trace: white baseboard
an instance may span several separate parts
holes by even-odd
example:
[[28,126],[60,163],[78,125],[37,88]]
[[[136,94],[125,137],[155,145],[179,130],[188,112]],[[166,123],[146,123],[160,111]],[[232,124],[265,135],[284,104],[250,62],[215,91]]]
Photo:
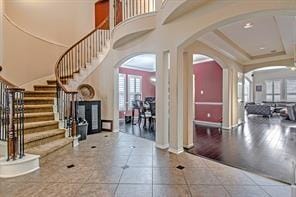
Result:
[[194,123],[200,125],[204,126],[217,127],[221,127],[221,123],[214,122],[204,121],[194,120]]
[[21,159],[14,160],[10,161],[7,161],[5,157],[0,158],[0,178],[7,178],[19,176],[24,175],[39,169],[39,160],[40,156],[38,155],[27,154]]
[[184,148],[189,149],[195,146],[194,145],[193,143],[188,145],[183,145]]
[[155,148],[156,147],[160,149],[165,149],[169,148],[169,144],[162,145],[160,144],[155,144]]
[[2,157],[6,157],[7,155],[7,142],[5,141],[0,141],[0,159]]
[[119,131],[119,129],[115,129],[111,132],[118,133]]
[[184,150],[183,148],[177,149],[173,148],[169,148],[169,150],[168,151],[175,154],[179,154],[185,151]]

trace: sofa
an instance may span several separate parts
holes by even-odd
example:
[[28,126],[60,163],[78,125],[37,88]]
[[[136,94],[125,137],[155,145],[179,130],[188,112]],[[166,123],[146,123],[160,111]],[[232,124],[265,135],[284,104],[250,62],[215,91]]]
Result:
[[251,104],[247,104],[249,105],[246,105],[246,109],[247,115],[252,114],[257,115],[261,115],[265,117],[271,117],[272,115],[272,107],[268,105]]
[[289,120],[294,121],[296,121],[296,105],[287,105],[287,112]]

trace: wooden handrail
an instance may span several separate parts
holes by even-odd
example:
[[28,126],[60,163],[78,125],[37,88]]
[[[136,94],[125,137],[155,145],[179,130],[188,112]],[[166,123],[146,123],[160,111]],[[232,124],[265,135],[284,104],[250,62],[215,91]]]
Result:
[[93,30],[82,38],[77,42],[74,44],[61,55],[56,64],[55,68],[55,72],[57,83],[58,86],[61,87],[64,92],[68,94],[75,94],[79,93],[77,91],[73,91],[67,90],[67,89],[61,81],[60,77],[59,76],[59,67],[60,63],[63,59],[64,56],[69,53],[72,49],[78,45],[84,40],[94,33],[96,31],[99,29],[100,29],[109,21],[109,17],[108,17],[103,21],[101,22],[99,26],[98,26]]

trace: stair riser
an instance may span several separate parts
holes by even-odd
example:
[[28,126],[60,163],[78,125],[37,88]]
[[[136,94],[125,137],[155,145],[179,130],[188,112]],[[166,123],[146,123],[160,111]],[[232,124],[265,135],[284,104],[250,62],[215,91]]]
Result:
[[40,132],[48,130],[58,129],[58,123],[56,124],[50,125],[37,127],[35,128],[25,129],[25,134],[33,133],[38,132]]
[[34,87],[34,90],[37,91],[56,91],[56,87],[49,87],[43,86],[45,87]]
[[25,97],[56,97],[56,93],[25,93]]
[[32,113],[47,112],[53,112],[53,107],[50,107],[46,108],[34,108],[26,109],[26,107],[24,112],[27,113]]
[[47,159],[50,159],[51,154],[56,152],[65,150],[69,148],[72,148],[72,143],[69,143],[61,147],[56,148],[58,149],[53,149],[49,152],[48,152],[44,155],[40,155],[41,161],[40,159],[41,164],[42,162],[46,162]]
[[26,105],[33,105],[36,104],[34,105],[45,104],[52,104],[53,105],[54,104],[54,100],[53,99],[51,100],[25,100],[24,103]]
[[49,115],[47,116],[32,117],[25,117],[25,123],[34,122],[45,121],[49,121],[54,120],[54,115]]
[[36,146],[38,146],[44,144],[49,143],[56,140],[61,139],[65,137],[65,135],[66,134],[62,133],[54,136],[49,137],[34,141],[27,143],[25,143],[25,149],[32,148]]
[[[55,81],[47,81],[47,85],[56,85],[58,83]],[[62,83],[65,84],[67,83],[67,80],[62,80]]]

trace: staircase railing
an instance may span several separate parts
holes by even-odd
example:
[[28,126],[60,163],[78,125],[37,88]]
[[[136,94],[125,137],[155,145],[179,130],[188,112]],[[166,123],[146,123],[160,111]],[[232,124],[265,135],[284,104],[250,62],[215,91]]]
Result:
[[81,70],[86,68],[88,63],[92,63],[91,62],[93,58],[98,58],[99,53],[102,53],[107,44],[110,39],[110,30],[106,30],[106,24],[110,21],[107,17],[100,25],[77,42],[72,46],[59,58],[55,67],[55,72],[57,83],[57,107],[59,115],[60,121],[63,121],[64,128],[68,129],[69,137],[77,137],[77,106],[76,106],[78,94],[77,90],[70,90],[66,85],[69,80],[74,78],[74,74],[79,73]]
[[115,25],[119,24],[119,23],[128,19],[136,16],[145,14],[149,13],[154,12],[156,11],[155,0],[116,0],[115,3]]
[[[24,89],[19,88],[2,77],[0,75],[0,141],[3,141],[7,143],[7,161],[14,160],[18,158],[22,158],[24,155]],[[0,71],[3,69],[0,65]]]

